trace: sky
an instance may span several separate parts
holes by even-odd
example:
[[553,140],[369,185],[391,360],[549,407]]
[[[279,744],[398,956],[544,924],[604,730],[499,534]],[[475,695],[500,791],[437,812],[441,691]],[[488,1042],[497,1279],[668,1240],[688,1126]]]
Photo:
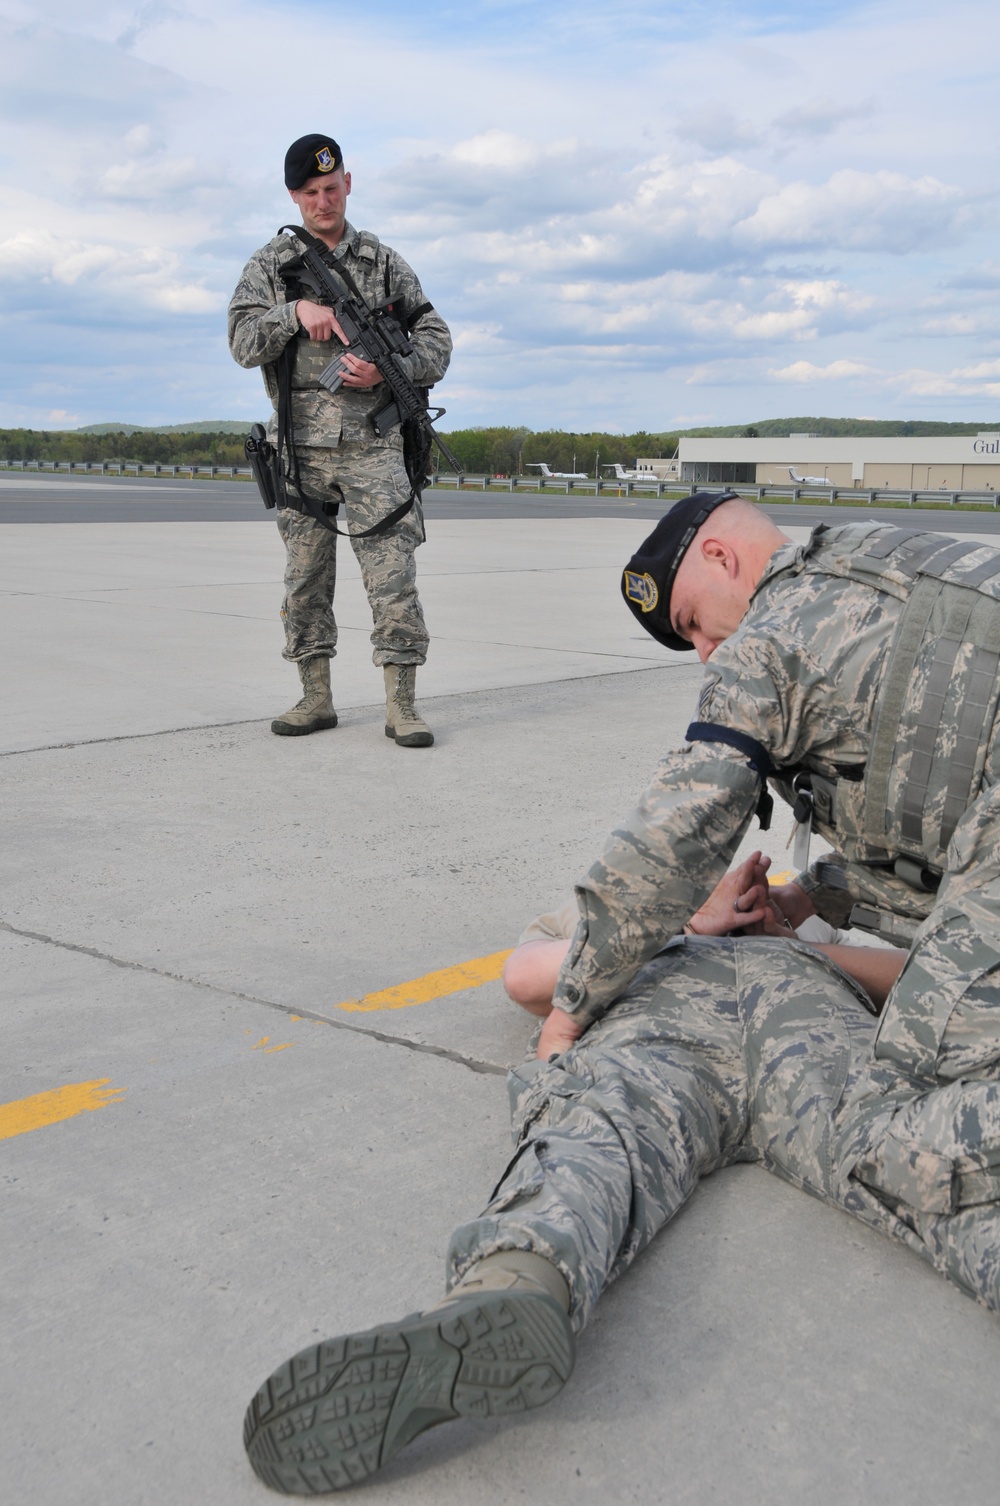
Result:
[[993,421],[1000,415],[1000,192],[996,163],[1000,6],[984,0],[774,3],[754,0],[470,0],[455,5],[388,0],[369,8],[334,0],[150,0],[138,5],[105,0],[0,0],[0,427],[72,428],[104,420],[156,425],[266,415],[260,373],[237,368],[225,344],[225,309],[245,260],[295,214],[281,180],[285,148],[302,133],[331,132],[354,179],[348,217],[400,251],[455,334],[453,365],[433,396],[449,410],[441,429],[497,424],[629,432],[803,415]]

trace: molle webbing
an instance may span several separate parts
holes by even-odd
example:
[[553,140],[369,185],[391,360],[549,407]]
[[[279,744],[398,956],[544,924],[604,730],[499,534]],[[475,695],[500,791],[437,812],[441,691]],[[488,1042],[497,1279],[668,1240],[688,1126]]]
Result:
[[[891,555],[895,556],[890,562],[893,569],[914,578],[920,574],[936,576],[962,558],[982,549],[982,543],[945,540],[939,535],[911,529],[888,528],[873,538],[855,561],[863,568],[866,559],[885,561]],[[975,587],[1000,572],[1000,552],[995,557],[963,574],[960,584]]]
[[[875,846],[922,855],[932,866],[943,867],[948,844],[964,811],[980,791],[986,755],[1000,697],[1000,602],[981,587],[1000,576],[1000,551],[969,569],[956,568],[962,559],[983,549],[982,543],[943,542],[940,536],[891,528],[870,542],[856,562],[864,572],[866,559],[886,561],[887,567],[915,579],[899,622],[883,680],[866,772],[863,826],[865,840]],[[948,569],[953,579],[941,580],[939,572]]]

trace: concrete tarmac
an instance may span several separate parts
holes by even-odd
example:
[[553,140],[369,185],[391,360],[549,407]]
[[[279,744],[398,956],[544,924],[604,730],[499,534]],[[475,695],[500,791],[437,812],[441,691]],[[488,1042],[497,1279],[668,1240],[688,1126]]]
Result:
[[[246,480],[192,480],[9,473],[0,477],[0,523],[255,521],[267,516],[254,485]],[[636,518],[657,521],[672,503],[645,493],[604,492],[600,497],[578,491],[568,495],[552,488],[544,492],[511,494],[495,489],[485,491],[469,486],[459,491],[449,487],[429,488],[423,494],[424,514],[433,521],[534,518]],[[817,520],[835,524],[856,520],[860,516],[958,534],[1000,531],[1000,519],[993,508],[917,508],[865,506],[863,514],[855,507],[817,503],[767,500],[761,507],[783,527],[812,527]]]
[[[268,721],[297,697],[295,672],[279,658],[280,544],[268,521],[12,523],[1,531],[0,606],[6,645],[2,698],[4,1061],[2,1086],[4,1327],[0,1477],[14,1506],[252,1506],[273,1499],[245,1464],[240,1435],[244,1407],[266,1373],[307,1342],[426,1306],[439,1295],[450,1228],[478,1211],[510,1156],[503,1071],[526,1051],[530,1023],[503,999],[497,960],[532,915],[562,899],[690,719],[701,671],[690,657],[659,650],[621,608],[618,569],[650,526],[642,516],[433,520],[419,567],[433,650],[419,685],[435,748],[402,751],[383,736],[380,673],[371,668],[367,609],[351,550],[342,552],[336,730],[296,740],[271,736]],[[652,1503],[917,1503],[992,1498],[1000,1460],[1000,1326],[908,1253],[752,1167],[717,1174],[602,1302],[566,1389],[550,1407],[506,1422],[460,1423],[425,1434],[363,1492],[372,1506]],[[760,844],[786,869],[789,822],[783,812]]]

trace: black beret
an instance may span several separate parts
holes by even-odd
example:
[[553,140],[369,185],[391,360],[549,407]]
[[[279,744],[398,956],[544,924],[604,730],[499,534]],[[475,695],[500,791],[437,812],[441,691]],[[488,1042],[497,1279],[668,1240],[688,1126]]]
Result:
[[718,506],[737,497],[737,492],[697,492],[679,502],[664,516],[625,567],[622,580],[622,593],[627,605],[641,625],[662,645],[678,651],[690,651],[694,646],[674,633],[670,618],[671,593],[676,575],[685,554],[700,527]]
[[298,139],[287,150],[284,165],[284,180],[287,188],[297,190],[312,177],[333,172],[342,165],[343,159],[340,147],[329,135],[311,134]]

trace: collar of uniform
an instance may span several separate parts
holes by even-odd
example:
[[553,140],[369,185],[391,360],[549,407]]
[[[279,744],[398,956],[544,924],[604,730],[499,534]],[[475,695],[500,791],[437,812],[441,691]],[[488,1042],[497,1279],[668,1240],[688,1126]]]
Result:
[[340,258],[349,251],[356,257],[360,239],[359,232],[345,219],[344,233],[340,241],[332,253],[335,258]]
[[801,554],[801,546],[790,540],[788,544],[780,546],[771,556],[751,596],[751,602],[761,590],[778,574],[794,565]]

